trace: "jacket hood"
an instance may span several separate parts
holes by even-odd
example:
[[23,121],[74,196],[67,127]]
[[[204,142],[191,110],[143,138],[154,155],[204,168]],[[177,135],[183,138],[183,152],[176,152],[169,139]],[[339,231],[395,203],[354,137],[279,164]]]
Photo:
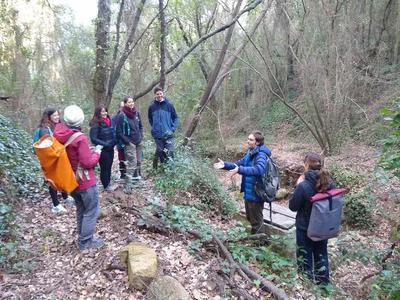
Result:
[[305,175],[305,179],[310,182],[314,186],[316,185],[317,179],[318,171],[314,170],[308,170],[310,171],[306,171],[304,175]]
[[54,129],[54,135],[60,143],[65,144],[71,135],[76,132],[80,132],[80,130],[75,128],[73,129],[69,127],[63,123],[57,123]]
[[270,149],[264,144],[257,146],[259,152],[264,152],[267,156],[271,156],[272,153]]

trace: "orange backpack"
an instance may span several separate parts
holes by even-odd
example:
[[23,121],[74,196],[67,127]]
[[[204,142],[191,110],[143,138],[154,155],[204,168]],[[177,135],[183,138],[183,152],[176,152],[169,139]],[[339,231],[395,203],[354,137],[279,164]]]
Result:
[[59,191],[68,192],[68,193],[74,191],[78,186],[77,180],[72,168],[65,148],[72,143],[76,138],[84,134],[80,132],[76,132],[70,136],[70,137],[64,145],[60,143],[57,139],[52,136],[46,134],[33,144],[36,153],[41,165],[46,181],[55,189]]

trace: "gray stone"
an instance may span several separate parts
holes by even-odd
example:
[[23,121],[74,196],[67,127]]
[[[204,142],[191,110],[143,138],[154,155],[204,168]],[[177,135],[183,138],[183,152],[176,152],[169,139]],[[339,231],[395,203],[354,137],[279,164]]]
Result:
[[148,300],[189,300],[190,298],[189,294],[184,288],[177,280],[172,277],[168,276],[162,276],[153,280],[148,289],[145,299]]

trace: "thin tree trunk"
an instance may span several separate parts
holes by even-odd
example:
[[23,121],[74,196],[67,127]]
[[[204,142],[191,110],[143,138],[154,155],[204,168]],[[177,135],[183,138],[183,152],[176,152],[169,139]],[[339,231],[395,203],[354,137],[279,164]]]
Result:
[[167,31],[166,26],[166,22],[165,17],[163,0],[159,0],[159,10],[160,32],[160,84],[159,82],[160,87],[164,89],[166,80],[165,66],[166,62],[166,58],[165,43]]
[[111,0],[98,0],[98,13],[96,27],[96,67],[93,80],[94,98],[95,107],[96,106],[105,101],[107,93],[107,73],[108,75],[107,66],[108,68],[107,59],[107,54],[109,47],[109,32],[111,12],[110,8]]
[[[226,24],[220,27],[209,33],[204,35],[197,41],[184,53],[166,70],[166,74],[168,74],[177,68],[189,54],[195,50],[198,46],[210,38],[218,33],[223,31],[231,27],[243,14],[252,10],[258,6],[264,0],[254,0],[247,6],[235,17]],[[144,90],[133,96],[136,100],[142,97],[152,90],[159,82],[159,78],[149,84]]]
[[111,101],[114,88],[120,76],[123,67],[128,57],[132,50],[131,46],[134,41],[134,39],[138,25],[146,0],[142,0],[138,5],[134,18],[132,25],[129,31],[129,35],[125,45],[124,49],[118,62],[115,68],[111,70],[110,79],[108,85],[107,94],[105,103],[107,107]]
[[[225,37],[224,43],[214,69],[210,75],[208,81],[207,86],[193,115],[190,122],[188,127],[184,135],[185,139],[183,143],[185,145],[187,144],[198,124],[200,120],[201,113],[204,108],[207,104],[209,100],[212,95],[212,90],[215,83],[216,83],[217,77],[220,71],[227,51],[234,31],[234,26],[231,26],[228,30]],[[244,0],[238,0],[238,1],[234,10],[233,16],[237,16],[242,2]]]

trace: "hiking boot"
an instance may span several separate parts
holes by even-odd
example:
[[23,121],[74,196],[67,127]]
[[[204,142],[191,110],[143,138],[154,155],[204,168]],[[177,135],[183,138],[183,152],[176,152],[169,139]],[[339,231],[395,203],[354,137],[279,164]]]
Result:
[[93,249],[97,249],[102,247],[105,246],[105,242],[101,239],[93,239],[83,244],[79,244],[79,248],[81,251]]
[[73,197],[71,196],[69,196],[65,199],[64,200],[65,204],[70,205],[74,205],[75,203],[75,201]]
[[56,214],[66,213],[68,211],[60,204],[56,206],[55,205],[52,209],[52,212]]

